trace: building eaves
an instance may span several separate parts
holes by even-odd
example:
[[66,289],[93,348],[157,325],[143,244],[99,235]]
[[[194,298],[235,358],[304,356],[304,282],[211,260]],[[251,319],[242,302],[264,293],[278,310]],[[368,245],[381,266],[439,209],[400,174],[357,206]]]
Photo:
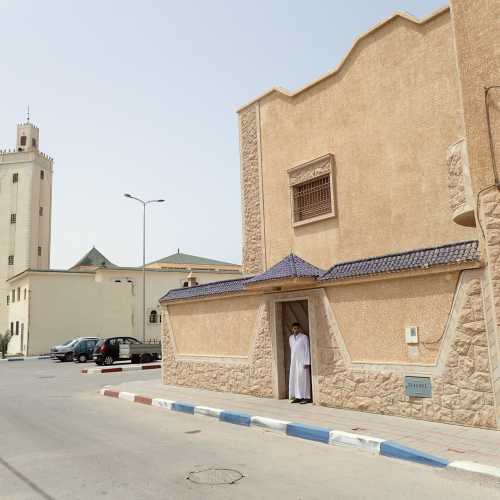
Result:
[[178,288],[169,290],[160,300],[160,302],[164,302],[177,300],[197,298],[209,296],[220,295],[229,293],[233,293],[244,290],[244,286],[250,278],[249,277],[237,279],[225,280],[189,287]]
[[237,279],[219,281],[191,287],[172,289],[159,300],[162,302],[195,299],[241,292],[249,292],[253,290],[252,284],[264,281],[303,278],[312,278],[317,287],[329,282],[370,277],[375,277],[379,275],[402,273],[406,271],[417,271],[448,266],[480,262],[479,242],[474,240],[390,254],[337,264],[325,272],[300,258],[295,255],[291,254],[267,271],[258,275]]
[[277,280],[299,278],[316,278],[324,274],[324,271],[309,263],[292,253],[263,273],[259,274],[248,280],[248,284],[263,282],[273,280]]
[[384,273],[394,273],[413,270],[478,261],[480,257],[479,252],[479,244],[477,240],[449,244],[440,246],[384,255],[360,260],[336,264],[319,278],[319,281],[338,280],[360,277],[372,276]]
[[230,266],[238,266],[238,264],[231,263],[203,257],[191,255],[179,252],[149,263],[146,265],[159,264],[163,263],[166,264],[193,265],[193,266],[200,265],[211,265],[215,266],[219,265]]

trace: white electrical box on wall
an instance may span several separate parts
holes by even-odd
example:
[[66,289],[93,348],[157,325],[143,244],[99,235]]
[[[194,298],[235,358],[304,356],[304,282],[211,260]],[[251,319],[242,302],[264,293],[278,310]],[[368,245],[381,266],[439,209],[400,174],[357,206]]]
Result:
[[405,339],[407,344],[418,344],[418,327],[416,326],[407,326],[405,330]]

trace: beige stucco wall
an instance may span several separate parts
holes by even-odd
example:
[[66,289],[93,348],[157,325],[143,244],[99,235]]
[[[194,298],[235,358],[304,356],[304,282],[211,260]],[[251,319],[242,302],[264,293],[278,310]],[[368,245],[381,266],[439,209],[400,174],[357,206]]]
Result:
[[[279,92],[272,92],[240,112],[240,116],[257,107],[260,121],[260,149],[263,189],[264,231],[255,222],[258,210],[244,227],[254,227],[255,239],[246,234],[245,241],[257,241],[263,233],[266,237],[265,251],[267,268],[292,251],[324,269],[337,262],[475,238],[477,231],[453,224],[448,203],[446,158],[448,146],[463,136],[463,128],[450,12],[446,10],[421,26],[399,16],[381,26],[359,42],[336,73],[291,97]],[[335,193],[337,217],[293,228],[291,219],[287,169],[327,154],[334,154]],[[243,144],[249,127],[241,130]]]
[[261,299],[257,297],[242,297],[187,304],[180,304],[169,307],[169,313],[173,336],[178,354],[185,355],[235,356],[248,356],[251,348],[256,326],[258,305]]
[[163,355],[162,378],[163,383],[202,388],[210,390],[225,391],[264,397],[272,397],[273,393],[272,372],[272,347],[269,306],[263,298],[233,298],[229,297],[207,302],[194,302],[183,304],[162,305],[164,320],[162,326],[162,351]]
[[[182,287],[191,271],[199,284],[228,279],[235,279],[241,275],[237,272],[219,272],[203,270],[158,270],[148,269],[146,273],[146,340],[152,339],[159,340],[161,336],[161,323],[149,323],[149,314],[153,309],[160,312],[159,299],[171,289]],[[97,282],[112,283],[116,286],[123,286],[131,288],[134,304],[134,308],[132,320],[134,337],[142,339],[143,316],[142,311],[142,273],[141,269],[123,268],[121,269],[97,269],[95,278]]]
[[96,336],[103,337],[115,335],[132,335],[132,314],[133,302],[130,288],[120,287],[106,283],[96,283],[93,274],[48,272],[46,273],[31,273],[28,278],[16,281],[12,286],[28,286],[28,300],[9,306],[9,321],[25,321],[25,338],[26,350],[22,351],[16,347],[20,340],[16,337],[9,345],[9,353],[21,352],[26,355],[34,355],[47,353],[53,345],[75,337],[84,336]]
[[[436,358],[445,326],[450,312],[459,275],[457,272],[425,276],[369,282],[326,288],[326,292],[340,329],[346,346],[353,361],[387,363],[434,363]],[[409,326],[418,326],[419,344],[414,347],[405,343],[405,329]]]

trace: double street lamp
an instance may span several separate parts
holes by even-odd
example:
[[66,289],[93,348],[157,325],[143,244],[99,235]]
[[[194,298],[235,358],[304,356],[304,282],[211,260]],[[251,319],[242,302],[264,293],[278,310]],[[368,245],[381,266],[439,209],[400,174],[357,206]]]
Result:
[[142,204],[143,208],[143,253],[142,276],[142,308],[143,318],[142,339],[145,343],[146,335],[146,273],[145,269],[146,261],[145,263],[146,239],[146,205],[153,203],[162,203],[166,200],[163,199],[151,200],[146,201],[127,193],[123,196],[135,200]]

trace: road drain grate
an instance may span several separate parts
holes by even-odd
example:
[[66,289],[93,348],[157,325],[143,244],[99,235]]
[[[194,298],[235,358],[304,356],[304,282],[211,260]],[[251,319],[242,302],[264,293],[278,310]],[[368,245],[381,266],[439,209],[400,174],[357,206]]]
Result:
[[245,476],[238,471],[233,469],[215,468],[208,468],[203,470],[193,471],[188,474],[186,478],[192,482],[199,484],[217,485],[234,484]]

